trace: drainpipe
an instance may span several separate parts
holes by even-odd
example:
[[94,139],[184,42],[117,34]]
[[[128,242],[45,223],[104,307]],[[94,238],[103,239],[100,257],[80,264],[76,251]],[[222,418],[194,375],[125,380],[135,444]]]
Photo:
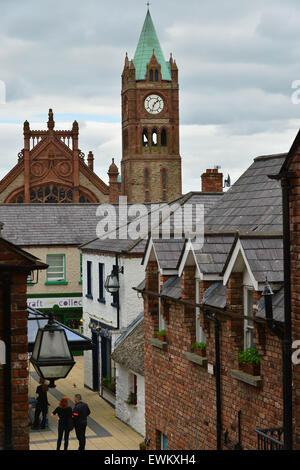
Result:
[[11,273],[7,271],[2,272],[3,292],[3,308],[4,316],[3,320],[4,334],[4,340],[6,347],[6,356],[4,368],[4,401],[5,405],[4,412],[4,430],[5,434],[4,441],[4,450],[13,450],[12,435],[12,395],[11,372]]
[[222,450],[222,423],[221,400],[221,371],[220,348],[220,323],[218,319],[214,316],[209,314],[205,309],[204,311],[205,317],[214,323],[215,341],[215,353],[216,367],[215,371],[216,383],[216,428],[217,446],[217,450]]
[[[119,291],[117,293],[117,325],[116,329],[119,330],[120,324],[120,304],[119,300],[120,296]],[[118,255],[117,253],[115,258],[116,266],[116,274],[119,279],[119,260]]]
[[291,328],[291,269],[290,246],[290,225],[289,202],[289,182],[287,177],[283,177],[281,181],[282,189],[283,219],[283,239],[284,261],[284,304],[285,320],[284,327],[283,350],[283,389],[284,411],[284,446],[285,450],[292,450],[293,446],[292,404],[292,380],[291,345],[292,341]]

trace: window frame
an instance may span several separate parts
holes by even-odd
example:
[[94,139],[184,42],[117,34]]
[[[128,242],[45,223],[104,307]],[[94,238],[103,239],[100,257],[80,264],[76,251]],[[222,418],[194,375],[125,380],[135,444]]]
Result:
[[98,263],[98,276],[99,274],[98,283],[99,293],[98,302],[103,303],[107,302],[106,301],[105,298],[105,290],[104,286],[105,280],[105,264],[103,263]]
[[[200,307],[196,307],[195,310],[195,319],[196,323],[195,328],[195,336],[196,342],[203,343],[207,344],[207,342],[203,329],[200,324],[200,316],[201,310],[200,312]],[[200,302],[200,280],[199,278],[195,278],[195,301],[198,305]]]
[[[66,254],[64,253],[51,253],[46,255],[46,263],[49,265],[46,271],[46,280],[45,285],[67,285],[68,283],[66,280]],[[56,279],[50,278],[48,277],[49,273],[48,271],[50,266],[49,259],[50,258],[54,256],[61,256],[63,260],[63,278],[61,279]]]
[[[254,322],[248,318],[244,318],[244,333],[243,338],[244,346],[244,350],[255,347],[254,338]],[[253,309],[253,287],[244,285],[243,288],[243,300],[244,314],[245,316],[254,318]],[[252,302],[250,312],[249,309],[249,294],[251,293]],[[250,341],[249,339],[250,336]]]
[[86,297],[92,300],[93,298],[92,291],[93,293],[93,275],[92,277],[93,262],[89,260],[87,260],[86,265],[86,269],[87,277],[86,275],[87,280],[86,291]]

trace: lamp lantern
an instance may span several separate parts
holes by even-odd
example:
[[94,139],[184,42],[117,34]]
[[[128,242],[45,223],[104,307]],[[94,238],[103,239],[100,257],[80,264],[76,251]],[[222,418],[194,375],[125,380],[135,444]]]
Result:
[[75,363],[67,338],[65,330],[55,323],[54,320],[52,311],[49,315],[49,319],[47,325],[43,328],[39,328],[34,345],[32,354],[30,361],[33,365],[38,375],[46,380],[49,380],[49,388],[55,388],[55,380],[66,378]]

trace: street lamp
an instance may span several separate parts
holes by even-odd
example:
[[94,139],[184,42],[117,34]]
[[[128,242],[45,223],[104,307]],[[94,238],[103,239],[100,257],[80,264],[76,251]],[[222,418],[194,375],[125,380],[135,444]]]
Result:
[[104,286],[107,291],[111,294],[115,294],[119,291],[120,287],[119,278],[118,274],[124,272],[123,267],[122,268],[118,268],[118,266],[114,265],[111,274],[107,276]]
[[272,290],[266,278],[265,286],[262,292],[265,304],[265,311],[266,319],[268,326],[272,326],[273,324],[273,310],[272,301],[273,295],[274,295]]
[[55,384],[54,381],[66,377],[74,365],[75,364],[66,335],[65,330],[55,323],[53,317],[52,311],[49,315],[49,319],[47,325],[43,328],[39,328],[30,360],[39,376],[50,381],[49,386],[51,388],[55,388]]

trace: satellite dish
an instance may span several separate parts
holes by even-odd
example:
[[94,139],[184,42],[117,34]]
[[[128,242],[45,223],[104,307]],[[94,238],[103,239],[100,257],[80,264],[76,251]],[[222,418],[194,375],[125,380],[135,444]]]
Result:
[[229,187],[227,188],[231,187],[231,179],[229,174],[228,173],[227,179],[224,180],[224,187]]

